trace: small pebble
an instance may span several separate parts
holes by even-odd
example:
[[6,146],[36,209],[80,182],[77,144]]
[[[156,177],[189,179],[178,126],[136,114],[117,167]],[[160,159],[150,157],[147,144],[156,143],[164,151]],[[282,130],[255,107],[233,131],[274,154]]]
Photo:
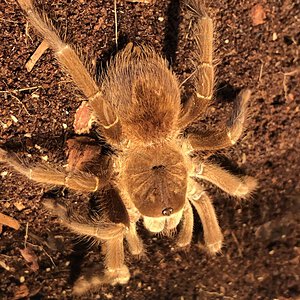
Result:
[[11,115],[11,118],[15,124],[16,122],[17,124],[18,120],[15,116]]
[[272,40],[275,41],[276,41],[278,37],[276,32],[274,32],[272,36]]
[[263,282],[264,278],[265,277],[261,276],[256,279],[261,282],[262,280]]
[[45,156],[41,156],[41,159],[45,161],[48,161],[48,156],[46,154]]
[[3,128],[3,129],[7,129],[9,126],[5,123],[1,122],[1,124]]
[[33,98],[39,98],[39,95],[35,93],[32,93],[31,96]]
[[0,174],[2,178],[3,178],[8,175],[8,171],[2,171],[4,172],[0,172],[2,173]]
[[158,17],[158,21],[163,22],[164,20],[164,18],[162,17]]
[[21,283],[25,282],[25,277],[23,276],[21,276],[19,280],[20,282]]
[[62,125],[64,129],[67,129],[68,125],[67,127],[67,124],[63,123]]

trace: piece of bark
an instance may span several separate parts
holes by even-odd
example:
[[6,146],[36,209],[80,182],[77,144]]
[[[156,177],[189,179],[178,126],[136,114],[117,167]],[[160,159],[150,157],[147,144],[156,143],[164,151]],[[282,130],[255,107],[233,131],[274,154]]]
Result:
[[20,223],[15,219],[2,213],[0,213],[0,224],[8,226],[16,230],[18,230],[20,227]]
[[256,5],[252,7],[251,12],[252,24],[255,26],[260,25],[265,23],[266,14],[264,9],[262,5],[260,4],[256,4]]
[[43,40],[41,44],[40,44],[36,50],[26,63],[25,66],[28,72],[32,72],[31,71],[36,63],[43,54],[48,48],[49,46],[46,40]]

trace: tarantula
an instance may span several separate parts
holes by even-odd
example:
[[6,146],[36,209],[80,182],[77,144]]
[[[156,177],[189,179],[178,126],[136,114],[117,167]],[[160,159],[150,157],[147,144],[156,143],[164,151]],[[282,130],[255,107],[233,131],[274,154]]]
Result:
[[205,244],[211,254],[217,253],[221,249],[223,238],[211,200],[198,180],[203,179],[214,184],[232,196],[246,198],[256,188],[256,180],[249,176],[236,176],[200,156],[194,155],[197,150],[217,150],[234,145],[242,134],[250,92],[247,88],[240,92],[234,104],[233,110],[228,122],[219,130],[189,132],[185,130],[203,115],[213,96],[214,78],[213,51],[213,22],[206,12],[200,0],[188,0],[188,10],[195,20],[193,35],[196,47],[193,60],[195,66],[194,83],[194,92],[185,104],[181,104],[180,85],[176,76],[169,68],[166,60],[149,47],[129,44],[112,59],[107,70],[100,83],[95,80],[73,48],[62,40],[44,14],[39,14],[31,0],[17,0],[32,25],[51,47],[57,59],[86,97],[102,136],[113,149],[113,154],[98,163],[93,164],[93,171],[87,167],[79,168],[71,171],[40,165],[28,167],[11,152],[0,149],[0,161],[6,163],[18,172],[39,183],[64,186],[73,190],[90,193],[105,189],[111,199],[107,215],[97,219],[84,219],[68,212],[65,206],[51,200],[46,201],[46,207],[59,217],[64,225],[77,234],[93,237],[102,243],[102,249],[105,256],[105,271],[103,276],[93,276],[90,280],[80,277],[75,284],[74,292],[80,294],[103,283],[118,284],[126,284],[130,277],[129,271],[124,262],[124,238],[132,255],[139,255],[143,254],[143,244],[136,231],[136,222],[142,218],[145,228],[154,233],[167,233],[173,230],[181,223],[177,246],[184,247],[191,244],[194,218],[192,204],[200,216],[203,226]]

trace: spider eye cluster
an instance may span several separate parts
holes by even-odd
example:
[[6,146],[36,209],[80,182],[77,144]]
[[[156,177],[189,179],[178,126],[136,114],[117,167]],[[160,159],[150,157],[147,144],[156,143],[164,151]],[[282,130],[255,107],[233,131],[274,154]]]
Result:
[[185,202],[187,185],[187,169],[181,151],[175,146],[166,143],[140,148],[130,152],[135,154],[128,157],[123,176],[123,180],[128,194],[136,207],[143,216],[154,217],[170,216],[183,208]]
[[165,169],[165,166],[163,165],[156,165],[152,167],[152,170],[161,170]]
[[168,208],[163,209],[162,214],[165,216],[170,216],[172,213],[174,209],[172,207],[168,207]]

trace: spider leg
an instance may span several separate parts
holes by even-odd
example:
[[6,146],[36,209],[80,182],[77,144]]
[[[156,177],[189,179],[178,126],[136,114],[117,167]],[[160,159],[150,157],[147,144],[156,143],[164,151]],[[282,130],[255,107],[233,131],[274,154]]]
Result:
[[134,222],[130,222],[130,226],[128,231],[127,231],[125,236],[128,244],[129,250],[130,251],[132,255],[136,255],[139,256],[143,254],[144,250],[142,241],[139,237],[136,230],[136,225]]
[[192,207],[189,201],[187,201],[184,210],[183,215],[183,219],[181,231],[179,233],[176,243],[178,247],[182,248],[190,245],[192,238],[194,222],[194,219]]
[[105,266],[106,268],[102,276],[95,275],[89,278],[82,276],[75,282],[73,290],[74,294],[80,295],[92,289],[104,284],[126,284],[130,277],[129,271],[127,267],[124,263],[124,250],[123,241],[126,229],[126,226],[122,223],[116,223],[86,219],[83,215],[78,215],[67,210],[67,208],[53,200],[47,199],[44,203],[45,207],[59,217],[62,223],[74,233],[95,238],[102,242],[102,250],[105,257]]
[[203,226],[204,238],[205,244],[211,254],[215,254],[215,253],[219,252],[222,246],[223,236],[216,217],[215,211],[210,199],[207,194],[203,190],[198,188],[192,197],[189,199],[197,211],[200,217]]
[[26,13],[29,20],[32,25],[47,42],[54,52],[57,59],[63,67],[72,78],[75,83],[89,100],[89,104],[101,127],[102,134],[111,142],[118,142],[120,137],[121,130],[121,126],[117,116],[115,114],[109,104],[104,101],[102,94],[95,80],[85,66],[80,58],[72,47],[61,40],[55,29],[49,20],[44,15],[40,15],[35,8],[31,0],[17,0],[21,7]]
[[255,178],[248,176],[239,177],[232,174],[217,165],[209,163],[201,163],[199,167],[197,167],[193,175],[191,175],[197,178],[206,180],[214,184],[230,195],[242,198],[249,196],[257,186],[257,182]]
[[40,165],[33,167],[28,167],[13,153],[7,152],[0,148],[0,161],[5,163],[21,174],[36,182],[51,185],[61,185],[77,191],[94,192],[106,184],[108,182],[100,182],[99,178],[95,176],[84,172],[68,173],[65,170],[61,169],[60,170],[46,165]]
[[195,70],[194,81],[195,91],[185,104],[183,108],[179,123],[180,128],[186,128],[191,123],[198,119],[205,111],[213,96],[214,78],[213,51],[213,34],[214,28],[212,19],[207,14],[204,9],[203,4],[201,0],[189,0],[188,3],[189,13],[195,17],[194,36],[196,44],[196,50],[193,59],[195,66]]
[[191,133],[188,135],[187,139],[191,146],[195,150],[217,150],[234,145],[240,137],[242,133],[246,117],[247,105],[249,101],[251,93],[249,89],[243,89],[239,94],[234,104],[233,110],[230,118],[227,123],[227,125],[224,129],[212,131]]
[[122,223],[105,222],[104,220],[100,221],[94,221],[86,218],[85,216],[76,214],[70,211],[63,205],[54,200],[50,199],[46,199],[43,203],[46,209],[50,211],[59,218],[63,225],[65,226],[75,233],[80,235],[89,236],[96,238],[100,240],[108,240],[114,237],[118,237],[123,235],[125,231],[126,226]]
[[90,278],[86,278],[82,276],[76,281],[73,288],[73,292],[75,295],[79,295],[83,294],[104,284],[109,284],[113,285],[120,284],[126,284],[130,278],[130,274],[128,268],[124,263],[124,256],[123,235],[111,239],[104,242],[102,246],[105,257],[105,262],[106,268],[102,276],[95,275]]

